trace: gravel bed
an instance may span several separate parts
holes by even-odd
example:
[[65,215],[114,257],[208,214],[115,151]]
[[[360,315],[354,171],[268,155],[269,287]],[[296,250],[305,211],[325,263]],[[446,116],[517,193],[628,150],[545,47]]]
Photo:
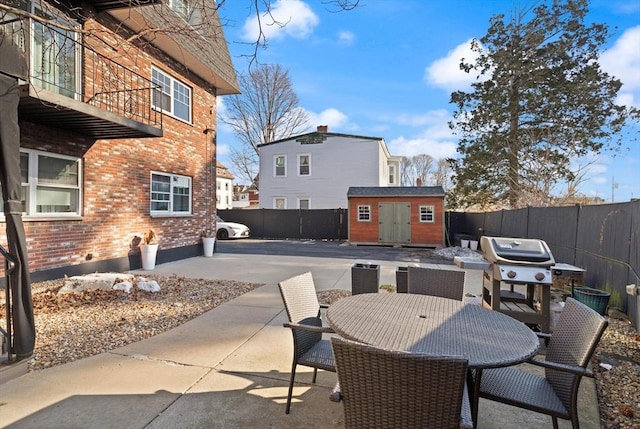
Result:
[[[159,293],[145,292],[135,288],[130,293],[119,291],[88,291],[77,294],[57,295],[57,291],[62,287],[64,280],[41,282],[32,284],[35,323],[37,332],[34,356],[29,365],[29,371],[36,371],[108,351],[164,332],[261,285],[234,281],[223,281],[196,279],[173,276],[169,277],[147,276],[149,280],[156,280],[162,289]],[[640,335],[628,321],[610,318],[609,324],[592,360],[600,409],[602,429],[634,429],[640,427]],[[336,300],[350,295],[350,291],[332,290],[317,293],[320,302],[330,304]],[[611,369],[607,369],[602,365],[611,365]]]
[[36,337],[34,355],[29,364],[29,371],[36,371],[112,350],[150,337],[166,331],[186,322],[221,304],[252,290],[262,285],[242,282],[196,279],[174,276],[167,277],[145,276],[147,280],[156,280],[160,286],[160,292],[145,292],[135,287],[128,293],[118,290],[96,290],[77,293],[56,294],[64,283],[64,279],[32,283]]

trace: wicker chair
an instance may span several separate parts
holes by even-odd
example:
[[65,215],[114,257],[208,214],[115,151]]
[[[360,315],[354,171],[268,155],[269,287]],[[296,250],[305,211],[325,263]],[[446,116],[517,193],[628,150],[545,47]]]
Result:
[[321,306],[318,301],[311,273],[307,272],[279,283],[279,288],[289,320],[284,326],[292,330],[294,346],[294,351],[290,381],[285,412],[289,414],[297,364],[314,368],[312,382],[315,383],[318,369],[336,372],[330,341],[322,338],[323,333],[329,333],[333,332],[330,328],[322,326],[320,311]]
[[408,293],[428,295],[453,299],[462,301],[464,288],[465,275],[464,271],[447,270],[409,266],[408,271]]
[[546,375],[536,375],[513,367],[484,370],[481,377],[480,397],[512,405],[552,416],[554,429],[558,428],[557,418],[570,420],[574,429],[578,429],[577,398],[579,385],[583,375],[593,377],[593,373],[586,367],[608,323],[600,314],[585,305],[571,298],[568,298],[552,335],[537,334],[541,337],[549,340],[545,361],[531,359],[529,363],[544,367]]
[[343,402],[346,428],[447,428],[472,427],[470,407],[465,387],[467,360],[456,357],[442,357],[385,350],[335,337],[330,339],[333,347],[340,387],[339,397]]

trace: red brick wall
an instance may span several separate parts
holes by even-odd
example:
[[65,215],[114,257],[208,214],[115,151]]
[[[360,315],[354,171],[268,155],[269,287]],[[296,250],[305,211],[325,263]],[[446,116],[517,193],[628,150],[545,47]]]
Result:
[[[432,245],[444,245],[443,225],[444,211],[442,197],[349,197],[349,241],[353,243],[378,243],[378,230],[379,224],[378,203],[411,203],[411,208],[410,220],[411,224],[411,244]],[[435,221],[431,223],[419,223],[419,205],[433,205],[435,209]],[[371,222],[358,222],[358,205],[371,205]]]
[[[151,228],[160,237],[160,250],[199,244],[199,233],[205,228],[207,200],[206,171],[215,161],[215,147],[212,143],[212,134],[203,134],[204,129],[215,128],[215,108],[212,115],[210,106],[216,106],[215,90],[209,88],[196,78],[181,74],[163,63],[166,59],[151,56],[130,45],[125,44],[122,39],[112,35],[111,40],[119,49],[110,53],[120,63],[150,79],[152,63],[192,88],[192,125],[165,115],[163,119],[164,136],[160,138],[105,140],[94,141],[72,130],[62,130],[31,123],[25,118],[21,118],[21,147],[68,155],[82,157],[83,169],[82,220],[62,220],[40,221],[25,219],[30,271],[39,271],[84,263],[89,260],[89,253],[93,262],[125,257],[138,251],[132,244],[133,240]],[[150,174],[152,170],[192,177],[192,216],[150,218]],[[6,243],[4,224],[0,224],[0,243]],[[215,185],[209,197],[215,202]],[[96,23],[88,22],[84,28],[91,28]],[[215,184],[215,176],[210,183]]]

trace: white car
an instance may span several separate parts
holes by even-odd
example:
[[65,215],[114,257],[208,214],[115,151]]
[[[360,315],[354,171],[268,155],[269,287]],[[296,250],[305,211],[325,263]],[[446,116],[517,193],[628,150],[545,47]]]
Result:
[[238,223],[231,222],[227,222],[218,216],[217,215],[216,228],[216,238],[220,240],[230,239],[235,238],[248,238],[250,230],[246,225]]

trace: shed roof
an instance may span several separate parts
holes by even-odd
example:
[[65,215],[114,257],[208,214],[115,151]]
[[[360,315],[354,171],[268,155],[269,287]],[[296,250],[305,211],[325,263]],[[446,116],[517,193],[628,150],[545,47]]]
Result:
[[347,197],[361,197],[365,196],[372,197],[409,196],[440,196],[444,197],[444,189],[440,186],[423,186],[419,187],[415,186],[409,187],[349,187],[347,194]]

